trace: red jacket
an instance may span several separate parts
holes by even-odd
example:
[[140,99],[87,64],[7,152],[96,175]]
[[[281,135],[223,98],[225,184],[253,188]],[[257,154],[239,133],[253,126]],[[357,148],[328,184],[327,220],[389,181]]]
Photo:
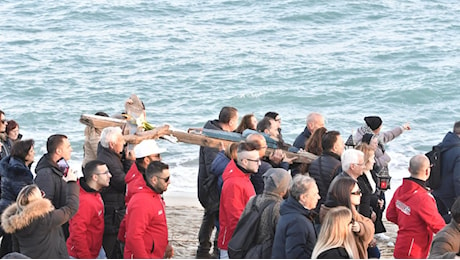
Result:
[[394,258],[427,258],[434,233],[436,233],[445,226],[445,222],[438,212],[435,201],[431,194],[421,185],[410,179],[404,179],[402,185],[396,190],[390,203],[388,206],[386,215],[388,220],[398,225],[399,228],[394,251]]
[[[130,168],[125,177],[125,181],[127,185],[126,189],[125,200],[125,205],[127,206],[136,189],[146,183],[145,182],[142,173],[139,171],[136,163],[133,163]],[[125,216],[120,224],[119,232],[117,238],[121,242],[125,243],[126,229],[126,216]]]
[[100,193],[95,191],[91,192],[87,191],[81,187],[81,183],[80,188],[79,207],[77,212],[69,222],[69,231],[70,235],[66,243],[69,255],[75,258],[84,259],[93,259],[97,257],[101,249],[104,230],[104,205]]
[[151,188],[147,187],[144,180],[143,184],[139,181],[140,185],[134,190],[134,194],[129,201],[126,213],[126,239],[124,251],[124,258],[129,259],[133,258],[137,259],[144,258],[164,258],[165,251],[168,244],[168,233],[164,202],[160,195],[154,192]]
[[250,174],[245,174],[239,169],[234,160],[231,160],[225,169],[222,176],[224,181],[222,189],[220,201],[219,218],[220,229],[218,239],[218,248],[220,249],[227,250],[229,241],[231,238],[241,215],[247,203],[251,197],[255,195],[255,191],[250,179]]

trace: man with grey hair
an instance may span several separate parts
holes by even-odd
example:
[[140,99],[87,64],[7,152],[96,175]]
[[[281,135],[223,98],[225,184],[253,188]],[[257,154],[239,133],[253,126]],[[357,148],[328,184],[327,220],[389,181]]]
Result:
[[446,151],[441,154],[441,174],[442,178],[440,187],[436,188],[432,193],[436,200],[439,213],[444,217],[447,224],[450,220],[449,211],[456,198],[460,197],[460,121],[458,121],[454,124],[452,132],[448,132],[445,136],[441,144],[442,149],[446,149]]
[[307,116],[306,121],[306,125],[304,131],[298,135],[294,142],[293,146],[300,148],[305,149],[305,144],[308,139],[314,132],[317,129],[325,126],[324,118],[321,114],[316,112],[312,112]]
[[255,243],[248,251],[244,258],[256,259],[267,259],[271,258],[271,250],[275,233],[276,226],[280,216],[280,205],[288,191],[289,186],[292,179],[288,171],[280,168],[270,168],[263,174],[264,180],[264,188],[263,193],[251,198],[248,202],[240,218],[257,208],[259,212],[261,209],[260,221],[256,231]]
[[410,178],[404,178],[401,186],[397,188],[388,206],[386,216],[388,220],[398,225],[399,229],[395,244],[394,253],[394,258],[413,258],[422,259],[427,258],[434,232],[436,233],[445,226],[445,222],[437,210],[436,203],[433,197],[428,191],[425,185],[426,181],[430,175],[430,161],[425,155],[419,154],[411,158],[409,165]]
[[[109,187],[101,192],[102,198],[104,202],[104,215],[105,227],[103,239],[103,246],[107,256],[107,258],[122,258],[122,252],[117,240],[117,236],[120,224],[125,214],[125,206],[124,199],[126,188],[125,177],[126,173],[129,168],[125,170],[121,154],[123,150],[125,142],[123,137],[121,128],[117,127],[106,127],[101,134],[101,139],[98,145],[97,155],[97,159],[105,163],[107,166],[112,176]],[[133,158],[127,158],[131,163]]]
[[301,258],[310,258],[314,247],[316,243],[317,235],[314,226],[313,220],[315,216],[314,210],[320,197],[318,188],[314,179],[310,177],[302,175],[296,175],[293,180],[289,191],[290,197],[280,206],[280,218],[277,224],[271,258],[278,258],[287,259],[292,258],[296,259]]

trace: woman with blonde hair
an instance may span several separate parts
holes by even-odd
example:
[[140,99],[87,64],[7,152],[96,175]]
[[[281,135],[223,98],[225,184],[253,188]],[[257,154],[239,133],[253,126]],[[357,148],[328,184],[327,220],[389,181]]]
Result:
[[355,242],[353,238],[353,234],[351,229],[351,225],[353,222],[352,214],[351,210],[343,206],[337,206],[339,207],[332,208],[326,215],[321,228],[316,245],[315,246],[312,253],[312,259],[350,259],[357,258],[358,254]]
[[321,206],[320,213],[320,223],[323,224],[327,213],[334,208],[340,206],[344,206],[351,210],[353,217],[353,222],[351,226],[351,229],[353,233],[353,238],[357,247],[358,255],[354,255],[355,258],[368,259],[368,254],[367,250],[370,242],[372,241],[374,233],[374,227],[372,220],[362,215],[357,211],[357,207],[360,205],[361,191],[356,180],[349,177],[342,177],[338,176],[333,181],[329,189],[325,203]]
[[48,258],[57,259],[69,257],[63,232],[61,226],[71,218],[77,212],[79,204],[79,187],[76,182],[77,178],[74,171],[69,170],[68,175],[62,178],[67,182],[67,204],[58,209],[54,208],[50,200],[44,198],[45,194],[34,184],[25,186],[19,193],[15,203],[6,208],[1,217],[1,225],[5,232],[13,235],[13,251],[18,252],[32,258]]

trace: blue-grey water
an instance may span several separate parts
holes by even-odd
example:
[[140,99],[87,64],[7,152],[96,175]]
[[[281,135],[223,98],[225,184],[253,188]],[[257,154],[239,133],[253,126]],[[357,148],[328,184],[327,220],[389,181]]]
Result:
[[[383,1],[240,1],[236,0],[186,1],[107,1],[103,0],[55,1],[20,1],[4,0],[0,6],[0,108],[10,118],[18,121],[24,138],[35,138],[38,158],[45,152],[46,137],[54,133],[63,133],[69,136],[74,149],[71,164],[78,169],[83,157],[84,125],[79,123],[80,114],[101,111],[113,114],[123,111],[123,102],[134,92],[146,103],[148,121],[157,125],[168,123],[178,129],[203,126],[207,120],[216,118],[222,106],[230,105],[238,108],[241,115],[254,112],[260,120],[267,110],[281,113],[284,138],[290,143],[304,129],[306,115],[312,111],[322,112],[327,120],[326,125],[329,130],[339,130],[345,138],[363,123],[363,116],[380,115],[384,122],[384,131],[409,121],[413,129],[387,145],[387,150],[392,158],[390,169],[395,180],[407,176],[407,165],[411,156],[429,150],[431,145],[436,144],[460,117],[459,95],[460,75],[460,4],[456,1]],[[159,145],[168,148],[162,159],[171,165],[172,179],[170,190],[180,192],[195,192],[198,163],[198,146],[187,144],[173,144],[160,139]]]

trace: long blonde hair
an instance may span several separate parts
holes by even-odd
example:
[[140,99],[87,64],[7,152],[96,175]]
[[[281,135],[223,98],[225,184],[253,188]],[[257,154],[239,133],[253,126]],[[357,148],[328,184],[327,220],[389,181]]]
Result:
[[325,217],[322,224],[320,233],[319,233],[317,242],[313,250],[312,255],[312,259],[316,259],[321,253],[330,249],[340,247],[344,247],[348,254],[350,258],[354,258],[359,257],[356,245],[356,243],[353,238],[353,234],[350,227],[350,224],[352,220],[352,214],[351,210],[343,206],[336,206],[338,207],[331,208]]

